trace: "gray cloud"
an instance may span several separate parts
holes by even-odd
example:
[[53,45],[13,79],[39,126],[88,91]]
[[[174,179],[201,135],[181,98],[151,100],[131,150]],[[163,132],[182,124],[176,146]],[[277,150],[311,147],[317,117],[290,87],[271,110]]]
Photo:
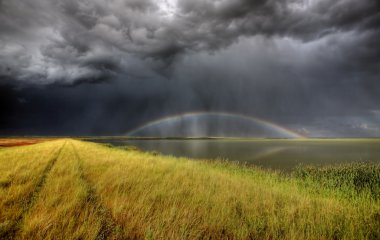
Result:
[[75,1],[57,1],[37,0],[32,2],[3,0],[1,4],[0,17],[0,47],[1,61],[0,76],[10,77],[23,81],[43,83],[65,82],[71,83],[85,79],[96,80],[107,78],[125,73],[121,69],[128,69],[131,58],[149,59],[142,63],[154,69],[158,65],[167,66],[180,55],[186,55],[188,51],[214,51],[229,46],[243,37],[263,35],[273,38],[287,37],[306,42],[310,42],[336,35],[346,36],[351,31],[367,36],[355,43],[362,46],[354,52],[352,58],[358,56],[367,64],[371,59],[374,65],[379,63],[379,50],[375,40],[379,33],[379,2],[374,0],[357,1],[349,0],[332,1],[322,0],[307,1],[295,0],[282,1],[270,0],[240,0],[236,1],[222,0],[197,0],[193,1],[181,0],[169,0],[153,1],[149,0]]
[[[64,126],[63,131],[85,134],[122,133],[145,122],[168,115],[190,111],[218,111],[237,112],[260,117],[288,126],[307,131],[310,135],[340,129],[338,135],[350,130],[353,135],[373,130],[378,122],[364,119],[372,119],[368,112],[378,109],[380,90],[378,79],[380,72],[380,3],[376,0],[340,0],[336,1],[320,0],[161,0],[157,1],[149,0],[33,0],[0,0],[0,89],[5,110],[0,121],[15,126],[30,126],[25,122],[16,119],[32,119],[29,130],[34,133],[48,125],[43,118],[48,113],[56,120],[46,132],[54,134],[54,129]],[[344,126],[330,119],[339,119],[350,124]],[[53,111],[57,108],[65,109],[65,114]]]

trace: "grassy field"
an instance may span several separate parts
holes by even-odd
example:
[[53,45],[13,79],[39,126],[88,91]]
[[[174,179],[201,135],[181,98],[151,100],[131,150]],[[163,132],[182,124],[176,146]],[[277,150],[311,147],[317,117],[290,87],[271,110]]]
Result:
[[380,169],[379,165],[367,165],[361,164],[320,168],[306,167],[300,168],[290,176],[284,176],[278,173],[238,165],[232,163],[212,161],[193,161],[183,158],[170,157],[129,149],[120,149],[97,144],[68,139],[62,139],[26,146],[5,148],[0,151],[0,239],[380,239],[380,233]]

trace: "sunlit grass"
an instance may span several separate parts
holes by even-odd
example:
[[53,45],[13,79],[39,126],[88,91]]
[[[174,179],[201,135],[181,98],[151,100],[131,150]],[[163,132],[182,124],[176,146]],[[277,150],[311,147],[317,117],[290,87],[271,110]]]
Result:
[[37,188],[44,170],[48,164],[54,157],[58,151],[57,144],[62,144],[55,142],[47,142],[49,143],[40,144],[33,146],[29,146],[13,148],[3,149],[0,155],[0,238],[1,238],[13,233],[18,227],[20,219],[30,206],[33,196]]
[[92,201],[89,191],[89,187],[83,179],[79,160],[75,156],[73,146],[67,145],[62,151],[57,162],[46,179],[46,183],[34,205],[30,212],[26,215],[20,236],[23,239],[95,239],[101,229],[101,221],[100,217],[97,213],[99,207],[96,203]]
[[[377,188],[378,165],[348,166],[342,168],[347,170],[327,168],[315,170],[308,168],[301,169],[291,177],[277,173],[220,161],[193,161],[183,158],[177,158],[142,152],[132,148],[120,149],[74,140],[62,140],[38,144],[32,146],[7,149],[0,152],[0,174],[2,182],[0,200],[7,194],[17,198],[17,189],[12,186],[17,186],[9,176],[24,176],[28,186],[23,189],[25,199],[35,196],[34,200],[30,201],[26,210],[19,207],[14,209],[5,204],[1,205],[0,222],[4,236],[10,236],[7,223],[18,219],[18,227],[14,228],[16,238],[29,239],[194,239],[367,239],[380,237],[380,202],[376,196]],[[33,188],[49,162],[63,145],[62,151],[47,175],[38,194],[32,194]],[[360,190],[350,182],[358,182],[355,177],[348,178],[344,176],[365,176],[361,174],[354,174],[355,170],[363,173],[365,167],[372,175],[366,175],[370,180],[363,178]],[[22,164],[28,166],[22,172],[19,168]]]

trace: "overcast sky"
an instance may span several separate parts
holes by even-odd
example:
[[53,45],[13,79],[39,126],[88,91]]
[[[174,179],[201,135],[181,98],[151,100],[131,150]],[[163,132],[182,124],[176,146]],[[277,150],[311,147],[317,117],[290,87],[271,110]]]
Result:
[[141,0],[0,0],[0,135],[120,135],[146,123],[163,117],[195,111],[236,113],[260,118],[293,130],[306,136],[323,137],[355,137],[359,136],[380,137],[380,1],[374,0]]

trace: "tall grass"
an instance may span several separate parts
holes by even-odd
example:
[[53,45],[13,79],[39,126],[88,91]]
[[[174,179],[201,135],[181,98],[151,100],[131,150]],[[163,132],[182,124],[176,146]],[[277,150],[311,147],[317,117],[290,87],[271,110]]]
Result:
[[[377,193],[378,189],[378,165],[362,165],[323,169],[305,168],[300,169],[291,177],[268,171],[219,161],[194,161],[184,158],[176,158],[138,151],[131,148],[119,149],[92,143],[70,140],[61,140],[24,147],[0,151],[0,163],[7,161],[1,159],[10,159],[16,163],[0,169],[0,177],[5,172],[13,172],[18,176],[23,174],[14,167],[24,161],[22,156],[29,156],[34,164],[41,161],[41,167],[34,169],[31,162],[26,182],[35,186],[41,174],[59,149],[64,145],[56,161],[46,174],[46,178],[37,194],[31,194],[36,197],[28,205],[28,209],[20,212],[15,211],[3,204],[0,209],[2,216],[0,224],[13,219],[19,220],[14,236],[19,239],[282,239],[380,239],[380,206]],[[17,189],[3,185],[0,189],[14,196]],[[10,236],[7,227],[3,231]]]
[[99,206],[92,201],[90,193],[89,187],[83,179],[79,160],[75,156],[73,146],[67,145],[61,153],[57,162],[49,174],[44,187],[30,212],[27,214],[18,238],[23,239],[96,239],[101,229],[101,220],[97,213]]
[[376,200],[380,200],[380,164],[368,163],[352,163],[350,164],[318,167],[314,166],[299,166],[294,172],[294,176],[301,179],[304,183],[311,182],[315,184],[319,188],[329,189],[334,191],[338,191],[346,195],[344,197],[356,198],[359,196],[372,198]]
[[2,150],[0,156],[0,239],[12,237],[19,226],[19,223],[23,215],[28,209],[30,206],[44,170],[48,164],[54,157],[58,150],[56,141],[32,146],[20,147]]
[[111,210],[113,216],[123,232],[123,236],[140,238],[149,237],[161,239],[219,239],[228,238],[247,239],[251,238],[262,239],[298,239],[367,238],[379,233],[375,225],[370,227],[366,224],[375,220],[368,217],[376,213],[376,205],[372,200],[364,199],[354,206],[348,199],[330,197],[323,193],[312,193],[296,179],[287,179],[277,174],[254,169],[244,168],[240,166],[223,162],[196,162],[181,158],[164,157],[140,152],[101,148],[94,144],[75,142],[80,156],[84,159],[85,173],[93,184],[104,205]]

